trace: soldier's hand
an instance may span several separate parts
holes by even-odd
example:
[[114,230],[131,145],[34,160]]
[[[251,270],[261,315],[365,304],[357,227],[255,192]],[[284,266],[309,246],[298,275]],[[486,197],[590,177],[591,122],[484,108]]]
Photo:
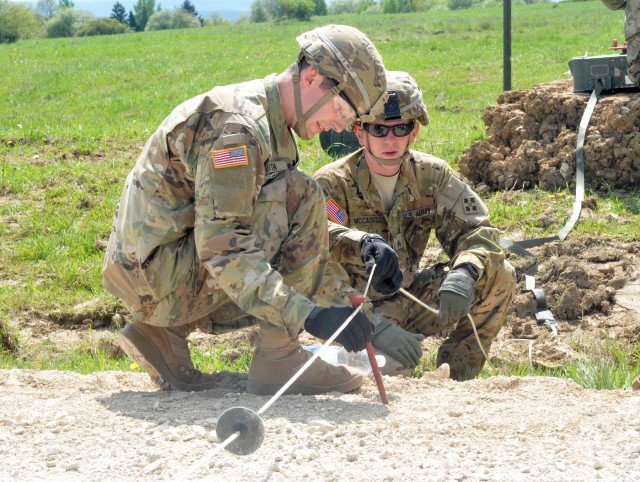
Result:
[[420,343],[425,337],[421,334],[413,334],[393,324],[388,320],[384,319],[384,322],[379,323],[376,327],[376,334],[372,340],[372,344],[405,366],[414,369],[419,363],[423,353]]
[[[335,332],[353,312],[353,309],[349,307],[332,307],[326,308],[316,307],[307,318],[304,324],[305,330],[312,335],[325,340],[331,337]],[[372,339],[374,329],[373,325],[366,316],[358,312],[336,339],[349,352],[361,351],[366,348],[366,343]]]
[[399,262],[397,254],[384,240],[381,236],[375,234],[371,234],[364,237],[361,243],[361,258],[365,265],[367,271],[370,275],[372,269],[375,263],[376,267],[372,279],[372,287],[379,293],[385,295],[393,294],[402,286],[403,278],[403,274],[400,268]]
[[442,323],[458,319],[466,315],[470,312],[475,281],[471,276],[464,271],[454,269],[447,275],[440,288],[438,293],[440,302],[440,306],[438,314],[438,320]]

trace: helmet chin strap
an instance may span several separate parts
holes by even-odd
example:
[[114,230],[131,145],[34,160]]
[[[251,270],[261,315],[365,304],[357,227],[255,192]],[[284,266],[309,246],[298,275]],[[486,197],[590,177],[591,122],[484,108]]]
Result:
[[409,152],[410,142],[406,147],[403,154],[399,157],[394,159],[385,159],[375,156],[372,152],[368,145],[367,134],[364,137],[364,146],[369,156],[373,160],[382,167],[389,167],[398,166],[402,165],[405,160],[409,158],[410,154]]
[[294,132],[303,139],[310,139],[306,127],[306,121],[336,95],[343,89],[339,86],[335,86],[330,90],[303,114],[302,109],[300,87],[300,61],[296,62],[295,71],[293,75],[294,97],[296,117],[296,121],[293,127]]

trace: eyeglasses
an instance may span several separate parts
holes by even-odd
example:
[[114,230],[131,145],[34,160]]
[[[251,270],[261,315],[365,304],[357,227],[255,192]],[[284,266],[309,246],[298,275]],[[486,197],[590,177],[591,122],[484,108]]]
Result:
[[365,123],[362,125],[363,129],[371,135],[375,137],[382,138],[388,135],[389,131],[393,131],[395,137],[405,137],[411,133],[415,125],[414,120],[409,122],[392,126],[388,126],[380,124],[373,124]]

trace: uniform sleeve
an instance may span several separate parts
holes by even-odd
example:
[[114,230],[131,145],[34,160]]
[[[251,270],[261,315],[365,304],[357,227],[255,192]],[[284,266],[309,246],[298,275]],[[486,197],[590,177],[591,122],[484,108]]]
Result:
[[437,210],[436,215],[436,236],[446,253],[452,261],[452,268],[469,262],[477,268],[481,279],[484,275],[486,279],[491,279],[504,260],[504,252],[499,243],[499,231],[490,225],[487,207],[476,193],[449,166],[445,166],[438,184],[436,199]]
[[[348,225],[349,209],[348,211],[349,202],[347,194],[340,187],[340,182],[334,179],[323,170],[320,170],[314,177],[321,187],[324,194],[328,218],[329,232],[329,247],[331,259],[341,264],[362,264],[360,253],[360,244],[363,237],[369,233],[362,231],[351,228]],[[346,219],[341,225],[339,217],[333,219],[329,213],[337,209],[343,211],[346,216]]]
[[284,283],[280,274],[272,268],[251,231],[252,222],[268,222],[268,220],[253,220],[254,207],[264,179],[265,169],[264,164],[269,155],[268,146],[260,136],[252,133],[257,131],[244,124],[227,122],[212,136],[211,142],[203,144],[199,153],[195,176],[195,192],[196,214],[194,231],[198,256],[217,284],[242,310],[260,319],[285,328],[291,336],[297,335],[307,316],[315,306],[310,300]]

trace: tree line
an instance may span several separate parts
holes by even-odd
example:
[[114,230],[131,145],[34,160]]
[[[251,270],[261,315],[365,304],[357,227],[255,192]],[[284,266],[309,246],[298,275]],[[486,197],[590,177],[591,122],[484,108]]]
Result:
[[73,0],[39,0],[33,5],[20,4],[6,0],[0,0],[0,43],[10,43],[22,39],[104,35],[166,29],[197,27],[209,24],[217,24],[227,22],[220,15],[214,14],[208,19],[201,18],[190,0],[184,0],[180,6],[171,10],[163,10],[157,0],[137,0],[132,9],[127,12],[126,8],[118,1],[114,4],[110,17],[96,17],[90,12],[76,9]]

